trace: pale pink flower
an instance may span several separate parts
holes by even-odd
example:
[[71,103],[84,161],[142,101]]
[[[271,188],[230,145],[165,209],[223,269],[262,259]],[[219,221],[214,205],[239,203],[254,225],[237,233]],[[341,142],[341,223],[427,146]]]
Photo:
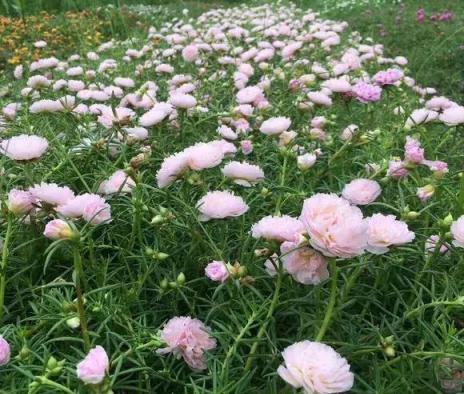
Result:
[[112,107],[106,107],[101,113],[97,120],[101,125],[108,129],[112,128],[115,125],[124,125],[130,122],[135,116],[135,112],[128,108],[122,107],[110,108]]
[[117,170],[109,179],[102,182],[99,187],[99,193],[105,194],[126,193],[130,193],[135,186],[136,185],[134,180],[122,170]]
[[464,106],[454,106],[444,110],[442,114],[439,115],[439,120],[449,126],[455,126],[464,123]]
[[186,157],[188,167],[193,170],[202,170],[215,167],[221,163],[224,157],[224,153],[219,145],[213,142],[208,143],[198,143],[184,150]]
[[327,95],[322,92],[318,91],[320,92],[309,92],[307,96],[308,96],[309,100],[315,104],[328,107],[332,105],[332,99]]
[[200,213],[200,221],[207,221],[211,219],[222,219],[230,217],[237,217],[242,215],[248,211],[249,207],[241,197],[237,196],[230,192],[226,191],[210,191],[197,202],[196,206]]
[[435,111],[424,108],[420,108],[422,109],[417,109],[413,111],[406,121],[404,127],[408,130],[415,126],[425,123],[427,123],[437,119],[439,115],[439,113]]
[[368,226],[367,235],[368,233],[368,241],[367,250],[372,253],[377,254],[383,254],[388,252],[390,246],[402,245],[410,242],[415,239],[415,234],[409,230],[407,224],[396,219],[394,215],[375,214],[366,219]]
[[17,189],[11,189],[8,195],[8,203],[7,201],[8,208],[14,215],[21,216],[30,213],[34,208],[35,199],[29,191],[25,191]]
[[123,130],[127,135],[130,140],[135,141],[141,141],[147,139],[149,135],[149,133],[147,129],[143,127],[131,127],[127,128],[123,128]]
[[464,215],[462,215],[455,221],[451,224],[450,230],[453,237],[454,238],[453,243],[454,246],[464,248]]
[[225,165],[222,171],[223,175],[234,180],[235,183],[245,187],[249,187],[264,179],[264,172],[259,166],[250,164],[245,162],[240,162],[234,161]]
[[200,53],[196,45],[192,44],[187,46],[182,50],[182,55],[183,59],[187,62],[193,62],[198,59]]
[[27,86],[28,86],[34,89],[38,89],[50,86],[51,85],[51,81],[49,79],[42,75],[35,75],[31,77],[30,77],[27,82]]
[[218,127],[217,131],[220,136],[228,140],[236,140],[238,137],[238,135],[229,127],[225,125],[220,125],[222,126]]
[[2,337],[4,336],[0,336],[0,366],[6,365],[10,361],[11,351],[9,343]]
[[116,77],[114,80],[114,84],[117,86],[124,88],[133,88],[135,85],[135,83],[133,79],[125,77]]
[[317,157],[315,154],[311,153],[307,153],[297,157],[297,165],[300,170],[306,170],[310,168],[316,163]]
[[177,180],[188,168],[187,156],[184,152],[180,152],[170,156],[165,159],[156,175],[157,182],[158,188],[163,188],[168,186]]
[[172,353],[178,357],[182,357],[187,364],[194,370],[202,370],[206,369],[206,365],[204,353],[216,347],[216,340],[208,333],[209,329],[200,320],[189,317],[174,317],[167,322],[161,333],[161,339],[166,342],[167,346],[156,351],[161,354]]
[[341,134],[340,137],[341,140],[346,141],[351,140],[358,131],[360,127],[355,124],[351,124],[345,128],[344,129]]
[[109,222],[111,219],[110,207],[103,198],[98,195],[86,193],[86,194],[81,195],[74,198],[63,205],[59,206],[56,210],[65,217],[73,218],[77,218],[81,217],[88,222],[96,225],[105,222]]
[[69,187],[65,186],[58,186],[57,184],[53,183],[48,184],[44,182],[35,185],[28,190],[34,198],[38,203],[44,203],[53,206],[63,205],[75,197],[74,193]]
[[213,281],[222,283],[226,281],[229,277],[229,272],[226,265],[223,261],[212,261],[206,266],[205,271],[205,275],[210,279]]
[[338,78],[340,79],[330,79],[323,82],[322,85],[324,87],[335,93],[346,93],[351,92],[352,87],[350,83],[346,80],[342,78]]
[[434,174],[438,176],[442,176],[447,173],[449,172],[448,165],[446,162],[441,161],[437,160],[433,161],[429,160],[423,160],[422,164],[426,165],[430,170],[434,172]]
[[329,257],[335,257],[350,258],[363,254],[367,243],[367,227],[360,209],[352,205],[346,200],[333,194],[327,194],[319,193],[305,200],[300,218],[306,229],[310,237],[310,242],[313,247]]
[[382,89],[378,86],[372,85],[362,81],[361,81],[354,85],[352,90],[357,100],[363,103],[366,103],[378,101],[381,97]]
[[169,103],[178,108],[187,109],[196,106],[197,102],[197,100],[192,95],[180,93],[172,93],[169,99]]
[[59,219],[55,219],[48,222],[45,227],[43,234],[48,238],[53,240],[66,239],[72,239],[74,235],[74,231],[68,223],[63,220]]
[[277,371],[280,377],[296,389],[302,388],[305,394],[329,394],[347,392],[352,388],[354,381],[354,376],[346,359],[340,356],[332,347],[318,342],[302,341],[289,346],[281,353],[284,359],[284,364],[279,367]]
[[406,143],[404,148],[405,150],[405,159],[411,163],[414,163],[419,164],[423,162],[425,158],[424,155],[424,149],[421,148],[421,146],[420,142],[415,139],[411,137],[407,136],[406,139]]
[[253,104],[258,101],[262,99],[263,95],[263,93],[262,89],[256,86],[252,86],[241,89],[237,94],[236,97],[238,103],[241,104]]
[[102,383],[109,370],[109,359],[107,354],[103,347],[99,346],[92,348],[86,356],[77,366],[76,374],[79,379],[85,383],[95,385]]
[[[438,235],[432,235],[426,240],[425,245],[425,249],[426,253],[432,254],[434,253],[439,241],[440,241],[440,236]],[[445,243],[440,244],[439,253],[441,254],[445,254],[449,249],[449,245]]]
[[326,123],[327,123],[327,119],[323,116],[317,116],[313,118],[310,123],[311,127],[314,128],[323,129]]
[[157,103],[153,108],[145,113],[140,117],[139,122],[140,126],[146,127],[150,127],[161,122],[168,116],[172,113],[173,109],[172,105],[167,103]]
[[329,277],[329,273],[327,269],[327,262],[323,256],[312,248],[305,246],[301,246],[296,242],[291,242],[287,241],[282,243],[280,248],[281,252],[281,259],[284,270],[292,276],[294,280],[300,283],[308,285],[317,285]]
[[349,201],[353,204],[358,205],[366,205],[371,203],[377,199],[381,192],[381,188],[377,181],[361,178],[360,179],[356,179],[346,184],[342,192],[342,197]]
[[251,229],[252,238],[263,238],[267,240],[275,240],[280,242],[287,241],[294,241],[296,236],[305,232],[304,225],[297,219],[287,215],[281,216],[266,216],[253,225]]
[[380,71],[373,76],[374,81],[379,85],[381,86],[388,85],[392,85],[399,81],[403,76],[403,72],[398,69],[392,68],[384,71]]
[[285,131],[289,128],[291,124],[291,120],[289,118],[285,117],[275,117],[267,120],[262,123],[260,127],[260,131],[265,134],[270,135],[274,135],[279,134]]
[[48,141],[44,138],[34,135],[28,135],[22,134],[2,141],[0,144],[0,152],[13,160],[20,161],[27,161],[37,159],[41,157],[45,153],[48,148]]
[[394,160],[389,162],[389,168],[388,166],[387,176],[389,176],[395,179],[400,179],[405,177],[409,174],[409,170],[405,167],[406,164],[402,161],[396,160]]
[[244,140],[240,142],[241,148],[244,155],[248,155],[252,153],[253,151],[253,145],[251,140]]

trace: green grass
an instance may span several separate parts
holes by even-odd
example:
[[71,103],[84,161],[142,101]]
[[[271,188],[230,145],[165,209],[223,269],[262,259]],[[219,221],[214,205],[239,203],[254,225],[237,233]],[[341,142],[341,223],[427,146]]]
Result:
[[[293,392],[277,375],[282,349],[294,342],[314,338],[322,323],[329,300],[330,283],[305,287],[286,275],[280,286],[263,271],[264,258],[254,255],[257,248],[277,249],[276,245],[249,237],[252,224],[277,209],[297,218],[304,200],[317,192],[339,192],[350,179],[366,176],[364,164],[374,162],[384,167],[375,178],[383,185],[379,201],[362,209],[366,217],[377,211],[402,217],[416,234],[415,241],[381,256],[371,255],[339,262],[335,311],[324,341],[348,359],[356,378],[353,394],[442,394],[441,379],[451,373],[443,361],[448,358],[464,362],[463,321],[464,254],[457,248],[445,256],[424,256],[424,242],[429,235],[449,232],[442,220],[450,213],[457,217],[464,211],[462,128],[449,128],[438,122],[417,127],[409,132],[402,127],[406,116],[393,116],[393,109],[401,105],[407,113],[421,106],[418,96],[405,86],[384,91],[382,101],[368,106],[336,99],[333,108],[318,108],[315,114],[329,118],[327,143],[314,143],[305,132],[313,114],[297,110],[303,95],[289,93],[288,81],[310,71],[304,66],[285,68],[275,59],[267,72],[257,69],[249,84],[257,83],[262,74],[272,76],[275,69],[283,70],[283,80],[274,79],[266,96],[274,106],[252,117],[254,152],[247,160],[263,167],[267,179],[257,187],[244,189],[223,178],[219,167],[185,175],[183,180],[163,190],[155,187],[155,174],[165,157],[192,144],[217,138],[218,120],[231,116],[235,100],[230,81],[235,68],[225,66],[226,76],[212,81],[200,76],[195,96],[210,112],[178,117],[182,133],[166,121],[152,128],[147,142],[154,152],[136,175],[138,183],[132,195],[110,197],[113,221],[95,228],[77,224],[83,236],[79,249],[86,277],[85,306],[93,345],[102,344],[112,357],[111,382],[115,393],[288,394]],[[75,366],[85,355],[81,333],[65,323],[77,315],[72,244],[52,244],[42,234],[47,217],[43,216],[31,225],[16,217],[8,257],[5,311],[0,333],[12,344],[13,359],[0,369],[0,392],[7,394],[31,393],[27,386],[45,371],[51,355],[65,364],[51,379],[79,394],[92,392],[75,377]],[[27,132],[47,137],[51,149],[38,163],[18,164],[0,155],[0,194],[3,200],[12,187],[26,187],[43,180],[69,186],[78,193],[97,190],[99,183],[118,169],[125,169],[142,145],[122,144],[116,158],[107,154],[112,132],[96,124],[94,116],[75,117],[68,113],[28,114],[28,102],[18,94],[24,84],[4,75],[2,85],[9,85],[9,95],[0,98],[0,107],[12,101],[24,101],[25,108],[2,134],[2,138]],[[409,75],[456,100],[462,99],[462,57],[459,51],[462,14],[450,2],[438,0],[435,9],[450,8],[457,14],[453,23],[417,25],[414,16],[420,2],[408,2],[399,28],[393,23],[399,6],[375,6],[368,15],[366,7],[324,12],[328,17],[348,21],[353,28],[385,45],[387,54],[409,57]],[[174,316],[189,314],[207,322],[218,341],[218,348],[208,355],[209,370],[205,374],[192,372],[181,360],[156,354],[156,335],[165,322]],[[448,161],[451,172],[441,181],[434,180],[424,168],[416,168],[408,179],[400,182],[385,178],[386,160],[402,155],[406,134],[420,138],[428,158]],[[293,129],[299,132],[296,142],[310,151],[320,146],[324,154],[309,172],[299,172],[293,151],[278,148],[274,140],[257,132],[261,120],[274,116],[290,116]],[[194,206],[208,190],[228,188],[245,199],[251,210],[240,218],[199,222]],[[242,264],[255,281],[248,286],[235,282],[219,286],[204,278],[204,266],[213,258]],[[145,31],[114,23],[115,35],[134,38],[105,53],[102,58],[121,59],[126,49],[145,45]],[[159,25],[185,6],[195,13],[210,7],[210,3],[175,2],[164,15],[140,17]],[[136,85],[152,79],[160,86],[159,100],[168,97],[167,77],[148,69]],[[121,63],[118,71],[98,76],[96,82],[110,84],[115,76],[133,75],[134,63]],[[416,198],[416,187],[435,182],[437,193],[425,206]],[[338,137],[342,129],[352,123],[359,125],[360,135],[347,146]],[[198,67],[175,59],[176,73],[197,75]],[[301,59],[324,59],[324,51],[303,49]],[[94,144],[79,154],[68,152],[88,137]],[[163,224],[153,225],[151,219],[167,209],[171,215]],[[208,59],[208,75],[219,69],[216,54]],[[3,201],[1,229],[5,239],[7,209]],[[252,348],[256,349],[251,370],[244,370]],[[41,98],[56,98],[65,94],[45,90]],[[170,255],[164,260],[154,260],[152,250]],[[42,386],[38,393],[58,393],[64,391]],[[366,69],[371,75],[383,67],[369,64]],[[388,35],[380,37],[377,24],[382,23]],[[323,7],[322,3],[307,1],[304,7]],[[417,218],[407,217],[410,211],[421,212]],[[91,69],[100,62],[83,61]],[[54,4],[42,2],[34,11]],[[109,103],[116,107],[120,100],[113,98]],[[56,73],[55,78],[67,78],[64,73]],[[182,272],[186,283],[176,280]],[[72,1],[59,7],[77,6]],[[264,325],[263,337],[256,340]],[[246,160],[239,152],[236,160]]]

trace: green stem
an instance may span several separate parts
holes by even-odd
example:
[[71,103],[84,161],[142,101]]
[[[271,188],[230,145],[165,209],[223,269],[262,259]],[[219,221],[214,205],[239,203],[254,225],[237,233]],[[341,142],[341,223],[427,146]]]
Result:
[[75,392],[62,385],[47,378],[43,377],[40,379],[42,384],[62,391],[68,394],[75,394]]
[[337,261],[333,258],[329,260],[329,268],[331,276],[330,298],[327,306],[323,322],[316,336],[316,341],[318,342],[322,341],[327,330],[330,324],[334,311],[336,301],[337,291],[337,286],[338,268],[336,262]]
[[[286,151],[284,154],[284,158],[280,179],[279,188],[283,188],[285,184],[285,179],[287,166],[288,158]],[[275,213],[276,215],[280,215],[280,210],[282,202],[282,194],[280,190],[279,189],[279,194],[278,199],[276,205]]]
[[11,213],[7,213],[7,226],[6,233],[2,249],[2,257],[0,271],[0,322],[3,318],[4,306],[4,299],[6,284],[6,269],[8,261],[9,251],[8,252],[9,243],[11,238],[13,222],[13,217]]
[[253,360],[261,339],[265,334],[269,323],[278,304],[283,275],[282,270],[282,265],[283,264],[279,263],[279,271],[276,283],[274,294],[267,314],[265,320],[262,325],[253,344],[248,357],[245,367],[245,373],[252,367]]
[[74,263],[75,273],[76,279],[75,284],[77,296],[77,303],[82,335],[84,342],[84,348],[87,353],[90,349],[90,338],[89,338],[87,322],[84,306],[83,296],[81,288],[81,283],[84,277],[84,272],[82,266],[82,262],[79,248],[75,246],[74,251]]

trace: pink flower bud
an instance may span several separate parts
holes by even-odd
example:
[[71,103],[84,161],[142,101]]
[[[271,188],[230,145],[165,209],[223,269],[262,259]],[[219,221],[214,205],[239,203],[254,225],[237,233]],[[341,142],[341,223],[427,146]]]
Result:
[[49,221],[46,226],[43,234],[48,238],[53,240],[64,239],[69,239],[73,238],[74,234],[73,230],[68,223],[63,220],[59,219]]

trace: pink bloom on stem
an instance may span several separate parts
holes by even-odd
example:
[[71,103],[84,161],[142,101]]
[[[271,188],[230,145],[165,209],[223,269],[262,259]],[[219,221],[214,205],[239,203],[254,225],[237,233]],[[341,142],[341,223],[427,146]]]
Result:
[[213,281],[222,283],[226,281],[229,277],[229,272],[226,265],[223,261],[212,261],[206,266],[205,271],[205,275],[210,279]]
[[417,11],[416,16],[416,21],[420,23],[423,23],[425,19],[425,10],[422,8],[421,8]]
[[165,347],[156,351],[161,354],[172,353],[176,356],[182,357],[187,364],[194,370],[203,370],[207,368],[204,355],[205,351],[214,349],[216,346],[216,340],[208,333],[209,329],[204,323],[197,319],[193,319],[188,317],[175,317],[169,320],[161,332],[161,339],[168,345]]
[[66,239],[72,239],[74,235],[74,231],[73,230],[68,223],[63,220],[59,219],[54,219],[47,223],[43,234],[48,238],[53,240]]
[[422,163],[425,159],[424,154],[424,149],[421,148],[421,146],[420,142],[415,139],[411,137],[407,136],[406,139],[406,143],[404,148],[405,150],[405,159],[410,162],[418,164]]
[[283,216],[266,216],[253,225],[251,229],[252,238],[263,238],[267,240],[273,240],[281,242],[286,241],[294,241],[296,235],[306,232],[302,223],[297,219],[284,214]]
[[365,220],[368,222],[368,243],[367,250],[372,253],[377,254],[383,254],[389,252],[389,247],[397,245],[402,245],[410,242],[415,239],[415,234],[409,230],[407,224],[396,219],[394,215],[375,214]]
[[95,225],[105,222],[109,222],[111,219],[111,214],[110,207],[103,198],[98,195],[86,193],[76,197],[65,204],[58,207],[57,211],[66,217],[75,218],[83,217],[88,222]]
[[281,259],[284,270],[292,276],[294,280],[300,283],[308,285],[317,285],[329,277],[329,273],[327,269],[327,262],[323,256],[312,248],[305,246],[299,246],[298,243],[286,241],[281,246]]
[[376,83],[381,86],[388,85],[392,85],[399,81],[403,77],[403,73],[400,69],[392,68],[387,70],[376,73],[373,78]]
[[6,365],[10,360],[11,352],[10,346],[8,342],[2,337],[4,336],[0,336],[0,366]]
[[222,219],[230,217],[237,217],[242,215],[248,211],[249,207],[241,197],[237,196],[230,192],[226,191],[210,191],[198,201],[196,206],[200,213],[200,220],[204,221],[208,221],[211,219]]
[[240,142],[241,148],[244,155],[248,155],[252,153],[253,151],[253,144],[251,140],[244,140]]
[[33,210],[34,208],[35,199],[29,191],[25,191],[17,189],[11,189],[8,195],[8,203],[7,201],[8,208],[14,215],[21,216],[27,214]]
[[353,92],[358,101],[366,104],[370,102],[374,102],[380,100],[381,96],[382,90],[379,86],[369,84],[361,81],[354,85],[352,89]]
[[462,215],[455,221],[451,224],[450,230],[454,240],[453,241],[453,245],[457,247],[464,248],[464,215]]
[[9,139],[3,140],[0,144],[0,152],[13,160],[20,161],[27,161],[40,158],[46,151],[48,147],[48,141],[44,138],[34,135],[26,135],[22,134],[22,135],[12,137]]
[[417,188],[417,196],[422,202],[426,202],[427,201],[433,196],[435,192],[435,187],[432,185],[430,184],[425,186]]
[[381,192],[381,188],[378,182],[372,180],[360,178],[361,179],[356,179],[345,185],[345,186],[342,192],[342,197],[349,201],[353,204],[358,205],[365,205],[369,204],[377,199]]
[[398,180],[405,177],[409,174],[409,170],[405,167],[405,163],[402,161],[390,161],[389,163],[389,167],[386,175]]
[[275,117],[266,120],[262,123],[260,127],[260,131],[264,134],[269,135],[276,135],[288,130],[291,124],[291,120],[286,117]]
[[97,346],[91,349],[84,359],[77,366],[77,377],[85,383],[88,384],[94,384],[94,385],[102,383],[105,377],[109,370],[109,362],[108,355],[102,346]]
[[35,185],[28,190],[38,203],[45,203],[49,205],[54,206],[63,205],[75,197],[74,193],[69,187],[65,186],[59,186],[54,183],[47,183],[43,182]]
[[278,368],[277,372],[282,379],[296,389],[303,388],[306,394],[329,394],[347,392],[352,388],[354,380],[354,376],[346,359],[342,357],[331,346],[317,342],[306,341],[298,342],[287,347],[282,353],[285,362]]
[[319,193],[305,200],[300,218],[306,229],[310,237],[310,242],[313,247],[329,257],[335,257],[350,258],[363,254],[367,244],[367,227],[360,209],[352,205],[346,200],[333,194],[327,194]]
[[121,170],[117,170],[109,179],[102,182],[99,187],[99,192],[103,194],[128,193],[130,193],[135,186],[135,182],[125,171]]

